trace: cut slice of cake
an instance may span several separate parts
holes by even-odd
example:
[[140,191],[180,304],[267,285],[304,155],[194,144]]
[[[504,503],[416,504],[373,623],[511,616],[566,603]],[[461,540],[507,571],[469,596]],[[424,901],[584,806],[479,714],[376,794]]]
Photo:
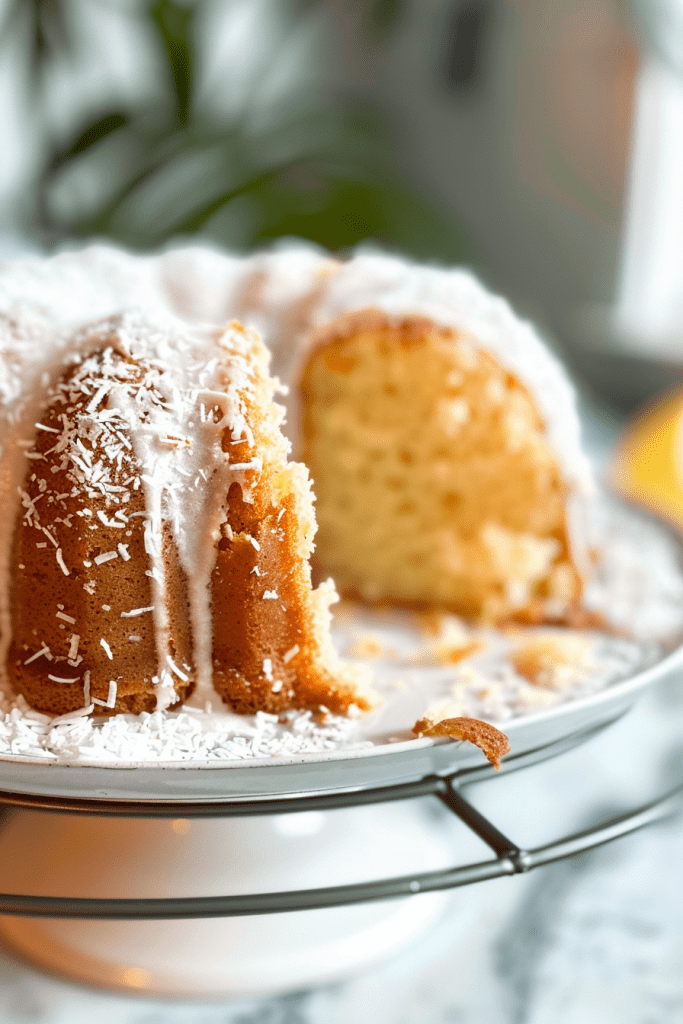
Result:
[[177,705],[192,693],[209,702],[217,694],[237,713],[302,708],[340,712],[369,707],[369,698],[355,674],[339,663],[329,637],[329,605],[337,598],[331,583],[311,590],[309,560],[316,526],[307,470],[287,461],[289,445],[279,430],[283,412],[273,401],[276,382],[268,376],[268,355],[258,336],[235,322],[219,332],[125,313],[46,347],[22,345],[21,331],[11,322],[4,324],[3,499],[7,531],[3,538],[0,610],[6,671],[13,686],[38,710],[58,715],[93,705],[99,713],[151,711]]
[[[343,593],[375,602],[444,608],[495,622],[508,618],[559,619],[569,616],[579,603],[586,564],[581,518],[582,503],[590,487],[590,472],[580,447],[580,428],[571,386],[562,368],[529,324],[519,320],[505,301],[489,293],[468,271],[428,268],[383,255],[360,254],[332,271],[321,256],[307,271],[309,300],[296,299],[296,310],[307,309],[306,321],[283,339],[281,327],[270,327],[265,337],[274,336],[274,371],[290,385],[289,431],[314,480],[319,528],[315,560],[321,571],[332,575]],[[277,317],[286,324],[279,301],[268,310],[269,288],[261,284],[258,302],[267,304],[253,313],[265,325]],[[284,279],[287,252],[263,257],[262,274]]]

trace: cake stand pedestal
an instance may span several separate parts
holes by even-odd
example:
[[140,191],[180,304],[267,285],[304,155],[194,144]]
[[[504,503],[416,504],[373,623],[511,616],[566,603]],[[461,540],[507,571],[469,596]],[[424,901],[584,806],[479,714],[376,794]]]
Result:
[[[0,833],[0,887],[5,891],[30,894],[50,893],[63,897],[148,899],[268,892],[364,882],[383,876],[446,868],[453,855],[443,823],[414,802],[328,811],[312,811],[247,818],[114,819],[23,810],[11,811]],[[192,997],[265,996],[341,979],[396,952],[429,928],[453,897],[442,891],[414,898],[275,914],[171,920],[117,920],[2,917],[0,935],[12,948],[51,971],[107,988],[146,990],[154,994]]]
[[[0,791],[0,801],[8,805],[0,836],[0,934],[11,947],[50,971],[99,986],[178,997],[236,997],[278,994],[341,979],[392,954],[424,933],[450,905],[465,929],[470,922],[451,890],[477,881],[521,873],[604,843],[673,813],[683,801],[683,788],[582,832],[531,850],[522,850],[463,797],[468,784],[494,776],[491,767],[482,765],[385,786],[218,801],[82,799]],[[505,759],[504,774],[553,757],[598,734],[607,722]],[[460,821],[444,821],[444,807]]]

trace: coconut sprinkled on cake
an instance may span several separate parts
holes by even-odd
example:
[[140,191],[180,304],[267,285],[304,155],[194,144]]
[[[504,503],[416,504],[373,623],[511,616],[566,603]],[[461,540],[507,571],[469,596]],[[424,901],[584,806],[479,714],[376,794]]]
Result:
[[[208,762],[217,764],[260,757],[286,757],[342,749],[355,749],[410,738],[413,722],[428,713],[434,720],[463,715],[502,723],[595,693],[655,661],[675,644],[683,626],[683,577],[678,544],[654,525],[601,501],[595,536],[606,541],[591,598],[594,607],[614,613],[617,623],[631,632],[631,638],[551,628],[509,631],[477,629],[450,618],[438,620],[439,636],[480,643],[462,660],[454,663],[434,645],[434,636],[425,636],[424,619],[400,612],[374,611],[343,603],[332,633],[338,650],[348,652],[360,638],[374,636],[374,648],[363,647],[363,658],[372,665],[376,686],[385,703],[373,713],[354,718],[306,711],[239,716],[231,714],[214,693],[210,703],[193,698],[181,709],[105,718],[91,717],[88,672],[84,673],[86,708],[53,718],[32,710],[23,699],[0,687],[0,755],[44,758],[61,763]],[[532,638],[553,650],[558,643],[572,671],[572,679],[548,677],[540,687],[514,669],[515,652]],[[46,644],[29,656],[45,665],[45,671],[57,675],[54,656]],[[285,654],[292,663],[300,654],[292,646]],[[278,685],[272,662],[266,668]]]
[[[14,456],[11,443],[5,445],[2,471],[19,493],[25,526],[33,531],[44,558],[53,557],[65,578],[77,575],[86,594],[95,595],[100,577],[114,561],[131,561],[130,544],[141,531],[148,568],[132,566],[149,577],[152,600],[145,606],[120,610],[119,619],[153,615],[161,670],[153,680],[160,709],[177,700],[173,676],[187,682],[191,671],[200,692],[212,697],[210,578],[225,511],[223,499],[233,482],[238,482],[247,501],[263,467],[259,457],[245,461],[222,449],[226,429],[233,441],[250,440],[251,430],[246,418],[246,404],[253,391],[253,337],[236,324],[223,331],[194,328],[128,313],[83,330],[71,339],[66,372],[47,386],[38,420],[28,394],[6,407],[4,417],[9,431],[13,422],[23,458]],[[163,554],[165,529],[170,529],[189,586],[194,666],[180,666],[171,657]],[[11,530],[2,538],[2,604],[3,664],[10,636],[9,573]],[[90,534],[90,544],[104,549],[75,566],[64,555],[65,531]],[[107,616],[103,616],[103,634],[98,641],[116,677],[117,648],[106,635]],[[59,604],[55,617],[83,632],[71,610]],[[33,442],[21,436],[26,419],[37,422]],[[22,662],[30,665],[45,647],[37,636],[35,649]],[[59,682],[83,682],[82,675],[70,675]],[[73,662],[79,649],[72,644],[66,653]],[[106,699],[95,702],[112,708],[112,688]],[[10,332],[8,350],[19,341],[16,332]],[[144,512],[134,508],[144,496]]]
[[[267,352],[255,333],[234,323],[227,330],[219,326],[235,309],[229,296],[246,263],[193,249],[147,258],[96,247],[47,259],[0,264],[0,420],[3,428],[0,473],[7,509],[14,510],[14,494],[21,488],[21,526],[0,536],[0,657],[14,686],[37,708],[59,714],[82,707],[137,712],[170,707],[193,692],[202,703],[220,696],[241,713],[325,704],[336,711],[371,704],[358,675],[339,663],[327,637],[327,607],[334,598],[333,588],[311,589],[309,562],[315,523],[306,468],[286,462],[289,446],[280,429],[282,410],[272,401],[278,385],[268,374]],[[260,669],[265,658],[273,660],[272,680]],[[42,612],[33,619],[30,607],[34,591]],[[55,624],[54,610],[68,617]]]
[[347,717],[328,715],[322,721],[310,711],[292,711],[280,716],[259,712],[253,716],[240,716],[187,709],[180,712],[159,712],[117,716],[97,722],[87,716],[86,709],[54,718],[31,709],[22,697],[9,699],[0,694],[0,754],[44,758],[58,763],[99,762],[188,762],[206,760],[217,762],[238,761],[254,758],[286,757],[304,753],[316,753],[343,747],[360,749],[372,745],[358,736],[358,722]]
[[[612,572],[597,604],[626,626],[643,626],[637,642],[608,638],[569,687],[537,686],[512,669],[508,653],[495,659],[489,646],[470,650],[456,666],[453,645],[431,665],[414,655],[425,639],[414,641],[410,658],[380,666],[379,686],[386,698],[385,707],[362,720],[309,711],[236,716],[229,713],[211,687],[206,583],[214,561],[223,512],[210,513],[202,496],[238,481],[246,497],[263,469],[241,399],[251,386],[247,335],[239,331],[217,332],[200,325],[221,323],[235,312],[233,300],[245,283],[258,290],[262,266],[192,249],[147,258],[100,248],[0,266],[0,487],[10,500],[21,486],[21,514],[35,537],[35,548],[67,586],[78,586],[102,613],[102,628],[93,639],[106,672],[99,681],[87,664],[86,630],[65,600],[48,609],[57,640],[38,636],[21,654],[21,665],[35,667],[58,688],[78,686],[84,707],[53,718],[35,711],[0,684],[0,753],[65,761],[217,761],[291,755],[401,738],[431,701],[460,700],[461,713],[500,721],[598,690],[658,656],[662,623],[681,625],[681,573],[674,557],[659,558],[651,531],[637,527],[625,571]],[[319,326],[347,310],[353,275],[376,262],[367,279],[368,305],[400,317],[407,307],[446,324],[454,316],[453,287],[461,288],[469,320],[455,324],[533,387],[566,479],[582,485],[588,477],[578,446],[578,427],[570,389],[552,358],[524,340],[532,329],[518,320],[509,336],[511,310],[463,272],[427,271],[415,278],[406,264],[383,257],[361,256],[342,277],[323,256],[305,258],[307,279],[291,305],[289,289],[270,295],[272,305],[287,314],[289,335]],[[114,708],[120,689],[115,665],[121,654],[106,627],[114,619],[126,645],[136,650],[153,623],[159,646],[155,684],[160,710],[151,714],[98,716]],[[167,645],[163,523],[169,524],[191,591],[193,665]],[[140,561],[144,552],[150,599],[115,602],[97,591],[106,574]],[[0,534],[0,658],[4,666],[9,630],[8,574],[13,531]],[[306,658],[306,647],[290,638],[276,668],[267,650],[262,653],[263,676],[276,693],[284,668]],[[76,563],[66,541],[76,529],[103,540],[97,551]],[[370,617],[364,627],[382,634],[382,650],[400,650],[406,631]],[[199,690],[181,712],[172,711],[177,683],[196,678]],[[259,593],[269,609],[280,602],[273,578],[264,580]],[[76,400],[88,410],[81,424],[70,420],[68,408]],[[272,259],[282,271],[295,265],[282,252]],[[451,408],[453,430],[470,411]],[[620,546],[610,519],[606,537],[612,547]],[[231,431],[226,453],[218,440],[227,425]],[[637,567],[639,586],[623,585]],[[326,306],[321,301],[326,281],[332,282]],[[656,577],[660,600],[652,599],[652,578]],[[48,458],[58,470],[45,472]]]

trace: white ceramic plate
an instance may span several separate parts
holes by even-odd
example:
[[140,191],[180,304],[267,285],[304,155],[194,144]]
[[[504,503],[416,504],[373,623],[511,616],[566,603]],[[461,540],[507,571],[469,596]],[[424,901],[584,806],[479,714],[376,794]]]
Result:
[[[485,764],[482,753],[467,743],[409,738],[411,727],[430,698],[429,687],[440,673],[413,667],[411,674],[418,684],[390,690],[383,709],[369,717],[361,733],[373,746],[334,749],[290,756],[223,761],[210,760],[129,762],[80,759],[77,763],[54,763],[40,757],[0,754],[0,791],[63,798],[160,801],[217,801],[390,785]],[[670,639],[655,657],[643,654],[645,664],[635,670],[625,662],[621,673],[601,691],[499,723],[511,740],[511,759],[610,722],[629,708],[645,688],[683,673],[683,648]],[[625,592],[635,579],[641,591],[648,574],[661,592],[651,597],[644,591],[639,595],[638,619],[660,621],[658,599],[671,615],[672,606],[680,616],[678,636],[683,618],[683,572],[680,568],[680,541],[639,513],[608,508],[610,535],[616,522],[626,538],[625,546],[635,558],[628,573],[618,566],[609,570],[615,581],[615,592],[602,597],[609,605],[624,604],[623,616],[633,615],[633,603]],[[675,577],[664,580],[664,563]]]
[[[7,792],[72,798],[159,801],[212,801],[390,785],[417,779],[432,773],[443,773],[484,764],[483,756],[469,744],[453,741],[414,739],[357,750],[338,750],[286,758],[254,759],[218,765],[214,762],[138,763],[106,766],[49,764],[40,759],[3,756],[0,760],[0,789]],[[683,647],[627,680],[614,684],[600,693],[505,723],[505,730],[510,739],[512,758],[609,722],[628,710],[645,688],[683,673]]]

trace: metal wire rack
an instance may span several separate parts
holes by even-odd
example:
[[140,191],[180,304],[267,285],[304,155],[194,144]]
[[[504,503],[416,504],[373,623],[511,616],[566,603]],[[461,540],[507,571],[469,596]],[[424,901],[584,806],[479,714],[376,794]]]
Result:
[[[516,845],[462,795],[467,786],[491,777],[494,771],[488,766],[465,769],[450,775],[432,775],[395,785],[318,793],[205,802],[72,799],[0,791],[0,804],[57,812],[145,818],[197,818],[279,814],[315,810],[327,810],[429,796],[435,797],[489,847],[495,856],[484,861],[428,872],[368,882],[304,890],[208,897],[115,899],[0,894],[0,914],[21,916],[114,919],[171,919],[243,916],[341,906],[455,888],[499,877],[524,873],[541,866],[586,851],[674,814],[683,804],[683,784],[654,801],[543,846],[526,850]],[[565,752],[593,737],[610,723],[601,724],[505,761],[503,772],[519,770]]]

